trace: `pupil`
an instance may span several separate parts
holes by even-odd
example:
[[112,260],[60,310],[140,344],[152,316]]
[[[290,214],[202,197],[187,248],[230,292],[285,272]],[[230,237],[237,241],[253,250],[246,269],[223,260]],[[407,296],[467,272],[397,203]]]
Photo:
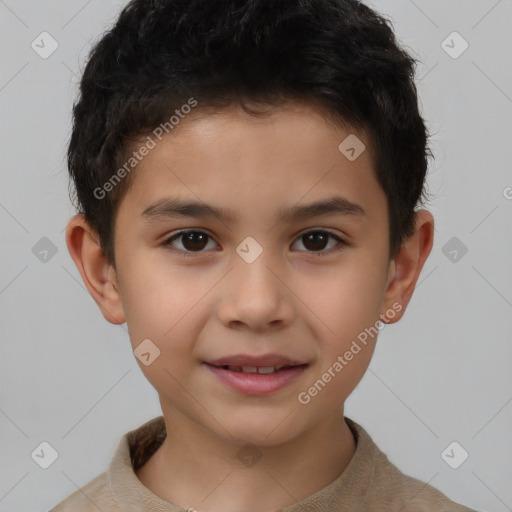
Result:
[[[303,240],[305,247],[311,250],[319,250],[324,249],[327,241],[327,237],[325,233],[321,232],[317,232],[315,233],[311,233],[303,236]],[[313,243],[311,247],[311,242]],[[309,248],[308,246],[309,243]]]

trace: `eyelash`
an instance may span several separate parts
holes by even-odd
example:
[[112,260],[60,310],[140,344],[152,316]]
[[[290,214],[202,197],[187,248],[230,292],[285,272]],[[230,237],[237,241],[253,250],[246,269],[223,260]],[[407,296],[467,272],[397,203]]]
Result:
[[[338,242],[339,248],[334,247],[328,250],[316,251],[299,251],[308,253],[315,257],[320,257],[329,255],[341,251],[344,247],[350,245],[334,233],[333,233],[324,229],[312,229],[302,233],[295,239],[297,241],[307,234],[314,233],[323,233],[334,239]],[[171,245],[173,241],[189,233],[196,233],[205,234],[209,239],[213,239],[209,234],[203,231],[194,229],[187,230],[182,230],[163,241],[161,245],[167,249],[184,257],[195,257],[206,251],[186,251],[179,249],[177,249]]]

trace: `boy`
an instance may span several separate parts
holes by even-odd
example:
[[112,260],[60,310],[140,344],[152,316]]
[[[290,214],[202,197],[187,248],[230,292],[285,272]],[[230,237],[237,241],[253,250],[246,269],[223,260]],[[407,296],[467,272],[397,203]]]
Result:
[[412,58],[400,48],[387,21],[357,0],[134,0],[124,8],[115,26],[95,45],[83,75],[68,153],[69,170],[75,186],[80,214],[70,219],[66,234],[67,246],[87,288],[109,322],[128,325],[130,341],[141,370],[158,392],[163,414],[122,437],[108,470],[62,502],[52,512],[120,511],[285,512],[314,511],[469,511],[429,485],[402,474],[381,452],[363,428],[343,414],[344,402],[367,370],[382,323],[396,323],[404,313],[433,242],[433,215],[415,207],[423,198],[428,152],[426,127],[418,110]]

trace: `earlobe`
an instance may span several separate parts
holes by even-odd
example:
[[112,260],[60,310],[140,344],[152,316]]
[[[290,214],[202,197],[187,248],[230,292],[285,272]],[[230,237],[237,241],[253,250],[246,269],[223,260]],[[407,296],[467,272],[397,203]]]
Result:
[[[416,220],[414,233],[404,241],[399,253],[393,262],[391,262],[390,270],[393,274],[387,285],[384,303],[386,310],[382,312],[381,318],[384,323],[395,323],[402,317],[414,291],[417,281],[425,262],[431,251],[433,243],[434,223],[433,216],[427,210],[418,210],[416,214]],[[397,313],[392,315],[386,315],[387,310],[392,310]],[[396,304],[402,305],[399,309]]]
[[117,279],[115,271],[108,262],[100,246],[98,236],[86,221],[84,215],[80,214],[71,218],[66,229],[66,243],[70,254],[78,270],[87,289],[99,307],[106,320],[114,324],[121,324],[126,321]]

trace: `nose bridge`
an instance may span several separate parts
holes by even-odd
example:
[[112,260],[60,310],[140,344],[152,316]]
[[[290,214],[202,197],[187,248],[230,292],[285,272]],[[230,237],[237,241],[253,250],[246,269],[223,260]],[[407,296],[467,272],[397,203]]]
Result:
[[279,294],[282,283],[276,278],[275,274],[279,272],[280,263],[275,258],[272,250],[259,244],[255,239],[249,237],[237,247],[233,263],[234,267],[233,271],[236,291],[243,294],[247,291],[248,295],[260,300],[266,295],[267,300]]
[[270,323],[274,323],[278,320],[286,322],[290,320],[292,309],[286,287],[279,277],[281,265],[274,257],[272,250],[266,250],[253,239],[246,240],[239,245],[234,256],[232,268],[227,277],[228,284],[222,293],[219,313],[223,322],[243,322],[249,326],[261,328]]

